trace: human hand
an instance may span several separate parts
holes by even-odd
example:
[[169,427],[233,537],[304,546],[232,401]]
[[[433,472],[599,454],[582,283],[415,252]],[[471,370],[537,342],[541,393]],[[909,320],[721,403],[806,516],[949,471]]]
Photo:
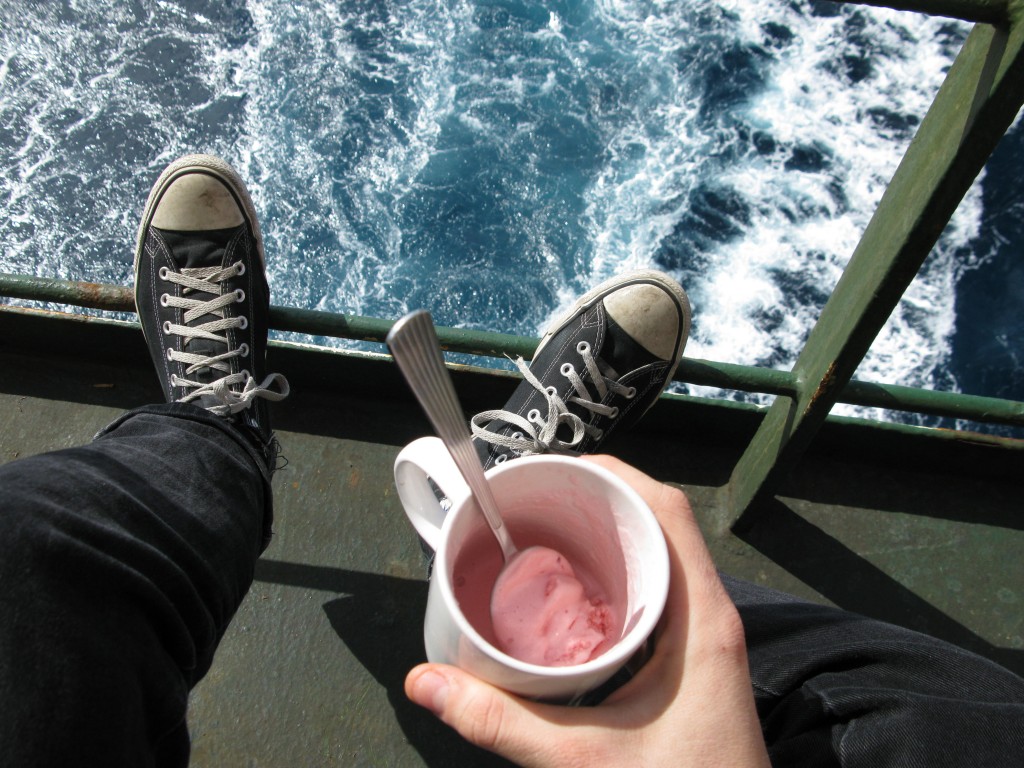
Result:
[[741,621],[719,578],[688,501],[683,492],[656,481],[632,467],[609,456],[583,457],[613,472],[632,486],[653,510],[664,531],[669,550],[670,582],[666,609],[655,633],[655,652],[635,677],[596,707],[574,708],[525,700],[494,687],[453,666],[421,664],[409,672],[404,689],[411,700],[428,709],[472,743],[525,766],[661,766],[770,766],[755,707]]

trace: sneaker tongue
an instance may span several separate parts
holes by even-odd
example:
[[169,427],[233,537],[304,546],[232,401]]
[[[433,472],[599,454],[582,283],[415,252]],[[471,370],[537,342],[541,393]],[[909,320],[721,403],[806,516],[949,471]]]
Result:
[[[224,255],[227,245],[245,225],[236,227],[198,232],[159,230],[181,271],[223,266]],[[227,344],[206,339],[194,338],[186,343],[185,352],[210,357],[222,354],[227,351]],[[208,368],[202,368],[188,375],[191,380],[203,383],[210,383],[226,375],[221,371]],[[192,327],[200,326],[218,319],[215,315],[203,314],[186,324]],[[191,291],[185,296],[199,300],[215,298],[213,294]],[[202,406],[218,405],[218,402],[204,402],[212,398],[205,396],[200,398]]]
[[221,266],[226,246],[244,225],[230,228],[197,232],[164,230],[158,230],[167,244],[179,269],[188,269]]

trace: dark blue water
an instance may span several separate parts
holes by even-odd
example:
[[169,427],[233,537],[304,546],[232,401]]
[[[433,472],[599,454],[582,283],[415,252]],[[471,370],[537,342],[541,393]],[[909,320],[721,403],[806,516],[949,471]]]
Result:
[[[689,355],[745,364],[790,367],[968,29],[960,23],[883,10],[787,0],[667,3],[636,0],[537,2],[213,0],[39,2],[0,0],[0,237],[0,270],[130,284],[133,232],[147,189],[166,162],[196,149],[222,154],[247,177],[263,222],[275,303],[391,318],[425,306],[440,324],[536,335],[575,296],[603,278],[630,268],[664,268],[685,284],[696,309]],[[994,166],[973,189],[857,374],[860,378],[1024,399],[1024,341],[1019,310],[1024,293],[1021,169],[1024,129],[1009,135]]]

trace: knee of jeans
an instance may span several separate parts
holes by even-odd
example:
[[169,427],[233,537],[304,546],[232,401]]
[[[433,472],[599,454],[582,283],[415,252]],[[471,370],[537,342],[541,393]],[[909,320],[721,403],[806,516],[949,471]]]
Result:
[[32,487],[20,487],[12,486],[8,477],[0,478],[0,487],[4,488],[5,499],[0,517],[0,582],[6,590],[18,584],[38,577],[41,563],[52,560],[62,536],[58,520],[60,509],[49,500],[33,493]]

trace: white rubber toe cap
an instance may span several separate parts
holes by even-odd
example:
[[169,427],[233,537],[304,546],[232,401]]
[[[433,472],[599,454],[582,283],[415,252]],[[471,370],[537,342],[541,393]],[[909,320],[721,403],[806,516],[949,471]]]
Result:
[[152,225],[160,229],[180,231],[202,231],[231,228],[241,225],[245,219],[237,201],[228,188],[217,178],[206,173],[197,172],[183,175],[173,181],[163,193],[153,214]]
[[679,306],[663,288],[650,284],[638,284],[624,287],[609,294],[604,300],[605,307],[610,317],[634,340],[652,354],[662,360],[671,360],[676,357],[676,344],[681,319]]

